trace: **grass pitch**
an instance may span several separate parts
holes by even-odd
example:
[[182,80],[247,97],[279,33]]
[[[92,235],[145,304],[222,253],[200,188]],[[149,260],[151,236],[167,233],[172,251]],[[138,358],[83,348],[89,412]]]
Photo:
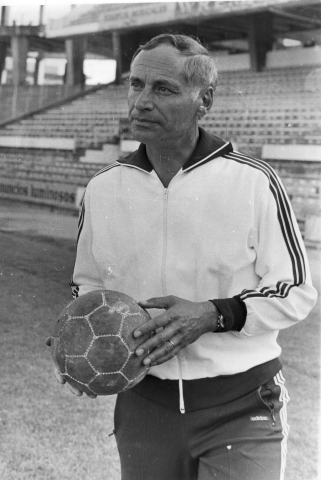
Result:
[[[56,383],[52,375],[53,365],[48,347],[44,343],[46,337],[51,334],[54,322],[59,312],[70,301],[69,280],[72,271],[75,253],[75,244],[68,240],[55,240],[18,233],[0,233],[0,247],[2,254],[0,272],[1,290],[0,352],[1,393],[0,408],[0,480],[73,480],[77,478],[84,480],[120,480],[120,472],[114,436],[108,436],[113,430],[113,416],[114,397],[104,397],[91,400],[86,397],[76,398],[65,388]],[[317,306],[306,321],[281,333],[280,341],[284,349],[283,359],[284,370],[291,399],[289,406],[290,438],[286,480],[313,480],[317,478],[318,436],[319,431],[320,355],[320,299]],[[315,271],[316,285],[320,292],[320,253],[310,252]]]

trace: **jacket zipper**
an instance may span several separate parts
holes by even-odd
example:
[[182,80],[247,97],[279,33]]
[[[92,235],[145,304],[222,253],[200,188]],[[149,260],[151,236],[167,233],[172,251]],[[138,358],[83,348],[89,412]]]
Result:
[[[167,253],[167,221],[168,199],[169,193],[168,188],[165,188],[164,197],[163,223],[163,250],[161,272],[161,278],[163,294],[165,296],[167,296],[167,289],[165,272]],[[179,352],[176,357],[178,365],[178,369],[179,377],[178,381],[179,383],[179,408],[181,413],[184,414],[185,412],[185,407],[183,393],[183,385],[181,364],[179,356]]]
[[161,274],[161,278],[163,294],[165,297],[167,294],[167,290],[165,272],[166,263],[167,255],[167,219],[168,197],[168,190],[166,187],[164,192],[164,196],[163,223],[163,253],[162,257]]

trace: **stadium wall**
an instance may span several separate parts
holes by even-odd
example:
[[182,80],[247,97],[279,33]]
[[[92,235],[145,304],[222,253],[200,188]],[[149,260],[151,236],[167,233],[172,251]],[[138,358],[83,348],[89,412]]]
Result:
[[[266,65],[265,69],[282,68],[296,66],[317,66],[321,67],[321,48],[318,46],[315,47],[305,48],[295,48],[284,50],[277,50],[269,52],[268,51]],[[221,55],[214,52],[212,55],[216,61],[219,71],[242,71],[251,69],[250,57],[249,53],[225,55]]]

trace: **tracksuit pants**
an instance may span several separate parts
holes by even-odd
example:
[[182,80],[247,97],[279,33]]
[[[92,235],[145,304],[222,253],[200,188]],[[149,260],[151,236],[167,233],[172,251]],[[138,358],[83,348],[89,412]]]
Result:
[[115,434],[121,462],[121,480],[284,480],[288,430],[286,404],[289,399],[281,371],[274,378],[257,389],[236,400],[226,404],[182,414],[151,401],[130,390],[118,396],[115,409]]

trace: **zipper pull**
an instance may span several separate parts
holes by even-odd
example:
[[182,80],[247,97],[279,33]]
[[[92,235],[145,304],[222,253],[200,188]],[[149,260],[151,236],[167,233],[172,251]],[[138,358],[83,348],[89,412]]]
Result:
[[183,395],[183,389],[181,385],[180,388],[180,396],[179,400],[180,408],[180,412],[181,414],[185,414],[185,405]]
[[185,406],[183,390],[183,381],[182,376],[181,365],[179,357],[179,354],[177,357],[179,373],[179,406],[180,412],[181,414],[185,414]]
[[276,420],[275,416],[274,405],[272,404],[271,410],[272,422],[272,426],[275,426]]

